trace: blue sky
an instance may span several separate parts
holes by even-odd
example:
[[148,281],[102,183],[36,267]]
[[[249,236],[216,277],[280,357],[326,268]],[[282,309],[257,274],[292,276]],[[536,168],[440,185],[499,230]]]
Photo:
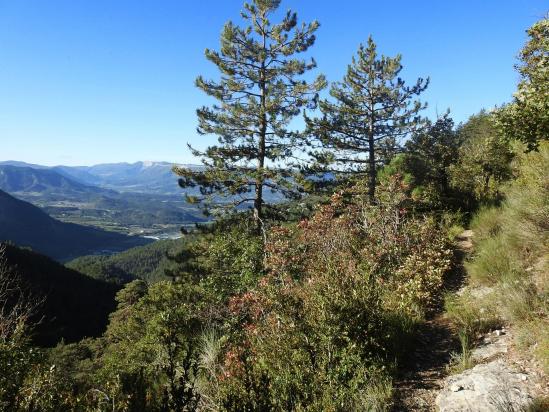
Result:
[[[65,0],[0,0],[0,160],[17,160],[50,165],[60,164],[77,165],[124,161],[159,160],[196,163],[186,148],[187,141],[199,147],[213,143],[216,138],[197,136],[195,110],[199,105],[211,103],[193,84],[198,73],[213,78],[218,73],[202,54],[205,48],[218,48],[221,26],[228,20],[239,21],[240,0],[185,1],[181,0]],[[518,79],[513,67],[516,55],[526,39],[525,29],[544,15],[549,7],[546,1],[533,0],[433,1],[393,1],[345,0],[339,1],[283,0],[281,8],[296,10],[302,21],[318,20],[321,24],[315,45],[311,50],[320,71],[331,81],[340,79],[357,48],[372,33],[380,51],[386,55],[403,54],[403,77],[411,82],[418,76],[431,76],[431,85],[423,97],[431,105],[426,113],[430,118],[450,108],[455,119],[461,121],[482,108],[489,108],[510,100]]]

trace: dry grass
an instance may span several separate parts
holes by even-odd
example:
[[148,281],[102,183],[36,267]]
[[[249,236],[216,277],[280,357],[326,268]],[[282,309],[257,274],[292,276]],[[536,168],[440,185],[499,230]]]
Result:
[[545,364],[545,368],[549,371],[549,254],[549,143],[542,143],[539,152],[519,155],[517,159],[516,172],[518,176],[505,190],[506,198],[500,207],[481,210],[472,221],[472,228],[475,233],[475,254],[466,267],[472,285],[489,285],[495,292],[475,302],[465,296],[447,300],[447,311],[460,327],[472,334],[482,331],[486,325],[482,320],[490,307],[496,310],[496,316],[512,324],[517,331],[517,342],[524,351],[532,353]]

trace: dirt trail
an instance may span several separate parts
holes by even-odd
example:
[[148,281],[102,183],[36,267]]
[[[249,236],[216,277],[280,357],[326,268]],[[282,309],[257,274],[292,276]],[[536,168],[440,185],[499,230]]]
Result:
[[[442,306],[437,313],[423,324],[420,329],[407,357],[400,367],[402,374],[395,383],[395,400],[394,411],[436,411],[435,400],[438,393],[442,388],[444,378],[447,374],[447,366],[450,362],[452,353],[459,350],[459,341],[449,321],[445,318]],[[472,230],[466,230],[457,238],[456,265],[454,269],[445,280],[445,291],[456,291],[462,287],[465,273],[462,262],[472,249]]]

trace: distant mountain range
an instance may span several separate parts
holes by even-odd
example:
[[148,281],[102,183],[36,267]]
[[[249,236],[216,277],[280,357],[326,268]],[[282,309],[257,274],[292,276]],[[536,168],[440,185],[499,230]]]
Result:
[[[83,170],[61,166],[50,168],[18,162],[0,162],[0,189],[20,199],[41,207],[49,214],[64,221],[89,225],[116,230],[126,233],[137,232],[142,228],[150,228],[168,225],[184,225],[204,220],[203,216],[196,206],[187,204],[184,199],[182,190],[178,188],[173,176],[170,180],[172,186],[176,186],[177,194],[159,194],[160,190],[146,191],[144,182],[139,190],[122,192],[104,187],[108,184],[103,182],[103,187],[95,186],[89,182],[94,179],[91,174]],[[123,165],[112,165],[118,172],[112,172],[109,165],[96,166],[95,172],[105,182],[108,176],[114,176],[112,181],[123,182],[130,181],[132,173],[138,174],[136,165],[125,165],[132,168],[128,168]],[[158,187],[167,182],[167,175],[169,168],[167,163],[162,166],[164,173],[158,172]],[[152,170],[148,175],[149,182],[155,181]],[[136,182],[139,177],[133,177]]]
[[[40,170],[51,170],[82,184],[115,190],[119,192],[128,192],[164,195],[181,195],[182,192],[177,183],[177,177],[172,171],[173,164],[166,162],[148,162],[101,164],[90,166],[57,166],[51,167],[15,161],[3,161],[0,165],[24,167]],[[202,167],[195,165],[184,165],[194,169]]]
[[20,166],[0,164],[0,188],[5,191],[11,193],[26,193],[30,195],[43,196],[47,195],[50,199],[55,198],[63,200],[79,199],[77,200],[87,199],[99,196],[114,196],[118,194],[115,191],[93,186],[71,179],[60,173],[55,169],[39,168],[35,168],[27,166]]
[[39,208],[27,202],[15,198],[0,189],[0,240],[9,240],[20,246],[27,246],[38,252],[42,253],[59,260],[67,260],[81,255],[97,253],[99,251],[122,251],[135,246],[147,244],[150,240],[134,236],[129,236],[96,228],[61,222],[51,217]]

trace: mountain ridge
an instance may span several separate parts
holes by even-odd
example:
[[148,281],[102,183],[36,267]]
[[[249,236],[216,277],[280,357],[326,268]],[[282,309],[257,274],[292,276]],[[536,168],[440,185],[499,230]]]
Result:
[[184,167],[197,169],[203,166],[192,164],[180,164],[163,161],[140,161],[132,163],[125,162],[113,163],[102,163],[90,166],[68,166],[64,165],[46,166],[17,161],[0,161],[0,166],[10,166],[25,167],[42,170],[54,170],[65,177],[80,183],[123,192],[148,193],[171,195],[178,195],[182,193],[177,183],[178,177],[172,170],[174,166]]

